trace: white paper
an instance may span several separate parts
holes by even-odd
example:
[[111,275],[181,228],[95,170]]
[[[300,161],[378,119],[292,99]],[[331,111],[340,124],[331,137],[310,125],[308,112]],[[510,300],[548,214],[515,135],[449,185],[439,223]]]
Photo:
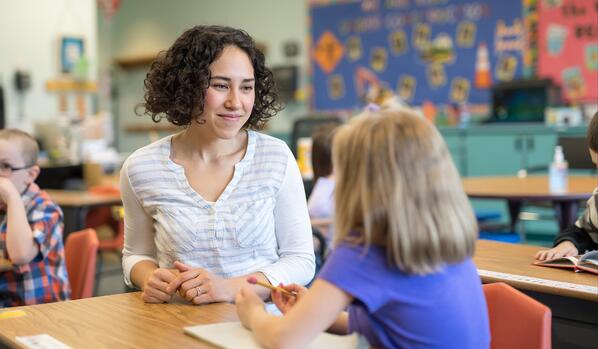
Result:
[[41,335],[24,336],[16,337],[16,341],[21,344],[28,348],[33,349],[72,349],[68,346],[47,334],[39,334]]
[[[213,324],[190,326],[184,328],[185,333],[226,349],[235,349],[239,348],[250,349],[258,349],[262,348],[254,338],[252,332],[243,327],[240,322],[225,322]],[[322,333],[307,346],[308,349],[328,349],[332,348],[339,349],[357,349],[369,347],[366,340],[356,334],[348,335],[344,336]]]

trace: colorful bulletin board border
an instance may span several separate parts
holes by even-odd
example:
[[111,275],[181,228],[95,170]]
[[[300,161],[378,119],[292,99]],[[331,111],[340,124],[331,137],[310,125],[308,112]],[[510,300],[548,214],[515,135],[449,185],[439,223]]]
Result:
[[538,8],[539,12],[538,35],[539,42],[538,71],[538,76],[551,78],[561,86],[566,99],[573,102],[595,102],[598,98],[598,1],[584,0],[540,0]]
[[372,84],[378,84],[392,89],[410,104],[420,105],[428,99],[438,103],[457,103],[488,104],[490,100],[490,87],[495,83],[517,79],[523,75],[523,57],[527,47],[521,0],[482,1],[468,0],[366,0],[362,1],[310,1],[311,56],[310,62],[312,77],[312,108],[318,111],[355,109],[362,106],[362,98]]

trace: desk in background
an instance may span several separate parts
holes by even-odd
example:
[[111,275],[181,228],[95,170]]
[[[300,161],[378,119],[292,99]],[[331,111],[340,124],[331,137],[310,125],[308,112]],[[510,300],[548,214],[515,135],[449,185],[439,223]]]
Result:
[[8,260],[1,257],[1,254],[0,256],[0,272],[1,272],[13,269],[12,268],[12,263]]
[[598,183],[597,176],[568,176],[568,191],[561,193],[550,193],[547,176],[531,176],[523,178],[504,176],[506,177],[471,177],[462,179],[463,187],[466,193],[470,198],[489,199],[503,199],[507,201],[511,223],[511,231],[515,230],[521,207],[524,202],[536,202],[549,201],[553,203],[556,217],[561,231],[575,222],[578,209],[581,201],[588,200]]
[[598,276],[588,273],[576,273],[568,269],[541,267],[532,265],[535,253],[544,248],[535,246],[511,244],[482,240],[478,240],[474,259],[483,283],[504,282],[520,290],[550,307],[553,315],[553,348],[595,348],[598,341]]
[[183,326],[230,321],[238,321],[235,306],[228,303],[220,303],[198,306],[183,304],[146,304],[142,301],[140,292],[135,292],[109,296],[23,307],[10,308],[24,310],[27,315],[9,319],[0,320],[0,348],[20,348],[15,341],[15,336],[27,336],[45,333],[73,348],[125,348],[215,348],[214,346],[184,334]]
[[95,207],[118,205],[122,203],[121,198],[119,194],[94,194],[87,191],[69,190],[45,190],[49,195],[51,199],[63,209],[64,213],[64,239],[70,233],[84,229],[86,216],[89,209]]

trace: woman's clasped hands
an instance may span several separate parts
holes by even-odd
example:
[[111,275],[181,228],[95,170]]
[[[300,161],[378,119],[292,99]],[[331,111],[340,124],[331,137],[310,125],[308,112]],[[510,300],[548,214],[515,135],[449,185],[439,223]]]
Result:
[[176,261],[174,265],[176,269],[157,268],[153,271],[145,282],[142,297],[143,301],[149,303],[158,303],[169,302],[177,292],[181,297],[193,304],[200,304],[218,302],[232,302],[234,299],[235,290],[228,280],[215,276],[204,268],[193,268],[183,263]]

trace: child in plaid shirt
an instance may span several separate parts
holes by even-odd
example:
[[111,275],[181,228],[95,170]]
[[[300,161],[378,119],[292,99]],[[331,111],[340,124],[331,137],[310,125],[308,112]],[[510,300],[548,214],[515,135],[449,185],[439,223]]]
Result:
[[17,306],[51,302],[68,299],[70,295],[70,287],[68,281],[64,256],[64,248],[62,239],[62,211],[34,182],[40,170],[37,165],[38,147],[36,141],[28,134],[22,131],[13,129],[1,129],[0,134],[0,257],[9,260],[12,265],[12,269],[0,273],[0,307]]

